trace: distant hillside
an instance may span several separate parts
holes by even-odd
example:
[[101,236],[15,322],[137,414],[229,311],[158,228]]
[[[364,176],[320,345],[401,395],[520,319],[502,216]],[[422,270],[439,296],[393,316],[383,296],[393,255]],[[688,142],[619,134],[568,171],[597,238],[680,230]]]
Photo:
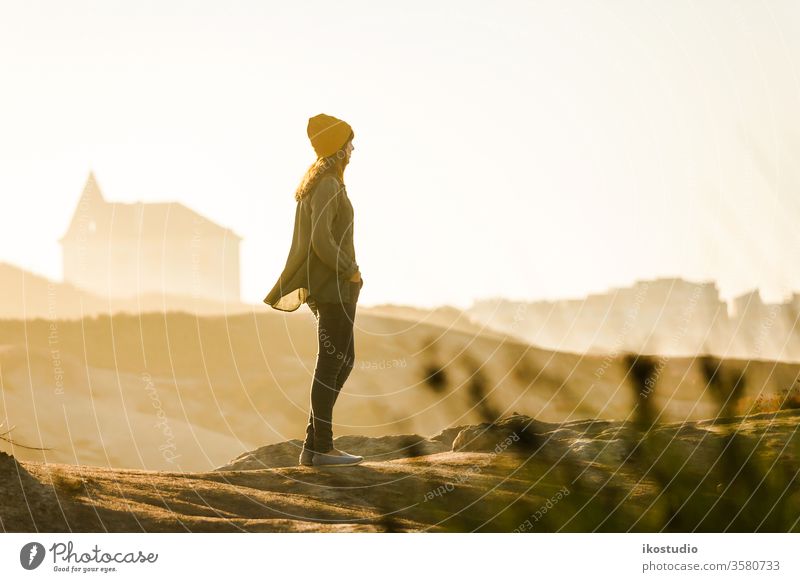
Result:
[[[309,393],[318,347],[314,317],[306,308],[290,314],[271,312],[202,317],[187,313],[157,313],[105,315],[74,320],[0,320],[0,422],[19,443],[52,448],[44,452],[18,448],[13,452],[19,459],[142,469],[205,471],[223,465],[243,451],[303,436],[308,415]],[[479,422],[516,411],[551,423],[593,418],[623,420],[629,416],[633,399],[626,358],[573,354],[535,348],[523,342],[492,334],[471,333],[440,325],[375,315],[359,310],[356,320],[356,362],[334,414],[337,435],[433,434],[443,427]],[[659,358],[656,368],[657,385],[649,400],[664,410],[662,421],[708,418],[717,410],[704,376],[703,360],[693,358]],[[742,401],[749,405],[760,395],[773,396],[793,386],[800,372],[799,365],[760,361],[723,360],[719,365],[721,375],[744,374]],[[0,451],[11,447],[0,440]]]
[[134,313],[150,311],[181,311],[206,315],[251,312],[254,306],[243,303],[224,303],[188,296],[152,294],[133,295],[123,298],[111,298],[98,296],[66,283],[56,282],[7,263],[0,263],[0,286],[3,290],[3,298],[0,302],[0,319],[23,319],[27,318],[72,319],[102,314],[123,312]]
[[460,309],[450,306],[443,306],[431,309],[395,304],[379,304],[362,308],[371,315],[404,320],[416,323],[423,323],[440,326],[450,330],[462,331],[468,333],[477,333],[502,337],[509,336],[502,331],[476,321]]

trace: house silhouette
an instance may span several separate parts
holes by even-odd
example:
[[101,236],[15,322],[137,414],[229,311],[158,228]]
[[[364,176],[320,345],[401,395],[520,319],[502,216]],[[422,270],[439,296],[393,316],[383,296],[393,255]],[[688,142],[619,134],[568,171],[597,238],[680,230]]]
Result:
[[215,223],[180,203],[122,203],[106,201],[91,171],[65,235],[59,241],[62,248],[64,281],[101,296],[122,297],[153,293],[188,296],[227,302],[238,302],[240,298],[240,274],[239,247],[241,238],[231,230]]

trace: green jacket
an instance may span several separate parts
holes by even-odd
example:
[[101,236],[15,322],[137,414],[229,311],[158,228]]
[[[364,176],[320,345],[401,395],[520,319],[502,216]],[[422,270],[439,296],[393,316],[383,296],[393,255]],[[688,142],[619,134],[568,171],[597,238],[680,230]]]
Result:
[[364,281],[356,283],[348,280],[360,269],[356,263],[353,236],[354,212],[344,186],[333,174],[327,174],[319,179],[313,190],[297,203],[292,243],[283,273],[262,301],[276,310],[293,312],[306,302],[351,302]]

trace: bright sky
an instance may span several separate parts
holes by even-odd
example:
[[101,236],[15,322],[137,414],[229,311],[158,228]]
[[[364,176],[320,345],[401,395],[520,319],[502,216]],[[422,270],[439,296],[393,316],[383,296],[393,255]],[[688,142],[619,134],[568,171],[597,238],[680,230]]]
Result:
[[355,129],[354,155],[345,177],[355,212],[355,244],[364,279],[362,302],[468,306],[473,299],[497,295],[515,299],[574,297],[658,275],[718,280],[724,299],[758,286],[766,300],[779,300],[800,283],[800,3],[793,1],[686,1],[386,2],[56,1],[0,3],[0,194],[0,259],[60,280],[61,262],[57,239],[64,233],[91,168],[109,201],[180,201],[242,235],[242,298],[258,303],[280,274],[290,245],[294,213],[293,191],[314,155],[305,133],[307,118],[321,111],[347,120]]

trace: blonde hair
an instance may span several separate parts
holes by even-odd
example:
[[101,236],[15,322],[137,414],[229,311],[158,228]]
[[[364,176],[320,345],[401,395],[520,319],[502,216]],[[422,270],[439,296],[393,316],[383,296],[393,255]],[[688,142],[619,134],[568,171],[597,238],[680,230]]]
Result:
[[301,201],[310,193],[322,177],[329,174],[336,176],[342,182],[346,156],[344,147],[331,156],[318,158],[315,162],[312,163],[305,173],[294,195],[296,201]]

